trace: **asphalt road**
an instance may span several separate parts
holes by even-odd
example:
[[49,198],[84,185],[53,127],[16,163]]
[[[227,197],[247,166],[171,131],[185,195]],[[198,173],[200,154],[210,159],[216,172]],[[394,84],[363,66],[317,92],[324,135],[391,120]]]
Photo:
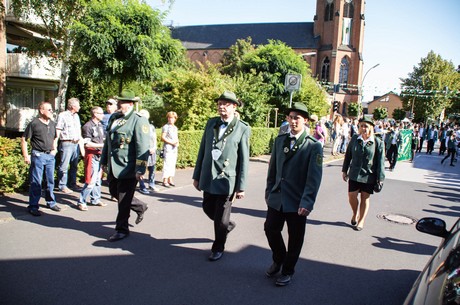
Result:
[[[173,305],[196,304],[319,304],[324,305],[401,304],[420,271],[441,240],[435,237],[417,232],[412,224],[398,224],[384,219],[404,221],[429,216],[443,217],[450,226],[460,214],[457,204],[460,200],[460,166],[440,165],[440,156],[421,153],[413,162],[398,162],[395,172],[388,172],[382,193],[372,196],[368,220],[362,232],[353,231],[349,224],[351,213],[347,201],[347,184],[340,179],[341,160],[325,164],[323,180],[315,208],[308,220],[305,243],[291,285],[281,288],[275,287],[274,280],[265,277],[264,272],[271,263],[271,255],[263,230],[266,206],[263,199],[267,163],[251,161],[249,185],[245,199],[235,201],[232,216],[238,227],[229,235],[225,256],[218,262],[207,261],[213,237],[212,223],[201,210],[201,194],[191,186],[191,170],[177,170],[176,186],[150,195],[136,195],[150,204],[144,222],[132,227],[130,238],[114,243],[107,242],[106,238],[112,234],[117,210],[104,188],[103,199],[110,204],[106,207],[90,207],[86,213],[76,209],[76,194],[57,196],[63,211],[58,213],[42,207],[43,217],[34,217],[26,213],[27,195],[17,194],[0,198],[0,304],[114,304],[169,304]],[[135,214],[131,218],[134,225]]]

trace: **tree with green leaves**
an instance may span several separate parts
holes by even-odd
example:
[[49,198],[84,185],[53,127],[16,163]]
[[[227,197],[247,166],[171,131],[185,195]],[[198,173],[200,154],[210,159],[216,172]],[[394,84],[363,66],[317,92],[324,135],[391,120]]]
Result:
[[[327,114],[329,106],[326,102],[326,95],[324,91],[311,76],[311,71],[304,59],[291,48],[284,43],[279,41],[271,40],[266,45],[252,46],[250,38],[243,41],[238,41],[235,46],[231,47],[223,62],[223,71],[228,71],[233,75],[239,73],[256,75],[262,79],[264,83],[268,85],[267,90],[268,98],[266,102],[270,109],[278,109],[280,120],[284,119],[285,110],[289,107],[290,94],[285,91],[284,83],[286,74],[298,74],[302,75],[302,81],[300,91],[294,93],[293,100],[305,103],[310,111],[321,116]],[[234,60],[236,63],[232,65],[230,59]]]
[[359,103],[350,103],[347,108],[347,110],[348,116],[353,117],[359,117],[362,112],[363,108],[361,104]]
[[381,106],[377,107],[379,108],[374,109],[373,116],[374,120],[382,120],[388,117],[388,113],[387,109]]
[[172,39],[168,28],[163,26],[160,12],[137,0],[106,0],[102,1],[94,1],[88,6],[86,14],[72,27],[76,43],[75,48],[75,67],[81,82],[88,80],[107,83],[116,82],[118,86],[118,94],[120,94],[125,84],[136,81],[138,82],[151,81],[155,78],[159,78],[165,67],[171,68],[172,65],[185,64],[184,50],[179,41]]
[[58,107],[64,111],[66,93],[70,67],[70,60],[72,52],[73,41],[70,30],[72,24],[83,16],[86,10],[87,1],[81,0],[10,0],[11,7],[16,18],[22,22],[22,26],[28,29],[38,33],[45,38],[29,39],[20,41],[21,46],[24,47],[29,56],[39,56],[46,55],[56,59],[55,64],[61,63],[61,78],[57,97]]
[[229,49],[224,52],[222,60],[222,67],[221,69],[222,73],[234,76],[242,72],[243,57],[247,54],[254,51],[256,47],[252,43],[252,39],[253,38],[249,37],[245,39],[238,39],[235,44],[230,47]]
[[394,119],[398,121],[403,120],[406,116],[406,111],[402,108],[396,108],[395,110],[394,108],[392,115],[393,119]]
[[449,109],[452,105],[453,100],[457,96],[452,93],[460,90],[460,74],[456,71],[455,67],[451,61],[444,60],[441,56],[436,54],[431,50],[426,57],[421,59],[421,61],[407,77],[409,78],[401,79],[403,88],[401,94],[403,97],[403,105],[406,110],[413,110],[415,114],[415,121],[426,121],[427,118],[438,118],[445,109]]

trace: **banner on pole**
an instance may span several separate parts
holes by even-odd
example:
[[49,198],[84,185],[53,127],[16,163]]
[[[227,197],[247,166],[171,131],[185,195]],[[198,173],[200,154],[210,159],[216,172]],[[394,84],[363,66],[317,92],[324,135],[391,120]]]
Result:
[[412,151],[411,150],[412,139],[413,133],[412,135],[412,130],[404,129],[403,129],[399,131],[401,136],[402,141],[401,142],[398,149],[398,159],[396,160],[401,161],[410,160],[411,158]]

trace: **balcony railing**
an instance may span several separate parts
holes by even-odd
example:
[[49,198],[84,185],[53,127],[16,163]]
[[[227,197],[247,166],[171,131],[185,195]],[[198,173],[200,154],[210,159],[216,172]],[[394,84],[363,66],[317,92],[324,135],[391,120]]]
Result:
[[6,76],[13,77],[19,77],[24,78],[46,80],[50,80],[59,81],[61,69],[61,65],[59,61],[52,60],[46,57],[32,58],[28,57],[26,54],[20,53],[7,53],[7,59]]

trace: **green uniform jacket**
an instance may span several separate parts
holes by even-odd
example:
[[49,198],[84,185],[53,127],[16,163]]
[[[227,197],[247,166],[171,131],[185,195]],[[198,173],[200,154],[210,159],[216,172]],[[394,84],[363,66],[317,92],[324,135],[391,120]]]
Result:
[[348,145],[341,172],[348,173],[349,179],[362,183],[375,184],[377,180],[384,181],[385,177],[385,164],[384,145],[382,140],[374,136],[375,142],[370,140],[364,146],[364,142],[356,135],[353,136]]
[[289,134],[284,134],[278,136],[275,140],[270,160],[267,177],[267,183],[265,193],[265,199],[268,206],[282,212],[298,212],[299,207],[312,211],[320,185],[322,177],[322,157],[323,153],[321,144],[317,140],[310,136],[300,137],[292,149],[289,149]]
[[397,136],[396,133],[396,132],[392,130],[385,135],[385,140],[384,140],[386,152],[388,151],[394,138],[396,137],[396,147],[399,149],[400,144],[402,143],[402,139],[401,132],[398,132]]
[[[248,172],[249,158],[249,140],[251,131],[249,126],[244,122],[235,118],[232,122],[230,122],[225,133],[221,139],[216,140],[216,134],[218,134],[218,124],[221,120],[219,116],[208,120],[202,138],[193,175],[193,179],[199,181],[199,185],[200,189],[206,192],[217,195],[230,195],[237,191],[244,191],[246,186],[246,181]],[[211,151],[218,148],[222,153],[217,160],[213,160]]]
[[101,159],[101,165],[108,166],[108,171],[113,173],[114,177],[120,179],[135,178],[136,173],[144,174],[146,170],[147,161],[149,154],[150,137],[149,139],[150,129],[149,124],[147,119],[132,111],[117,126],[112,129],[112,124],[119,118],[123,116],[120,112],[112,115],[108,124],[106,139],[104,143]]

